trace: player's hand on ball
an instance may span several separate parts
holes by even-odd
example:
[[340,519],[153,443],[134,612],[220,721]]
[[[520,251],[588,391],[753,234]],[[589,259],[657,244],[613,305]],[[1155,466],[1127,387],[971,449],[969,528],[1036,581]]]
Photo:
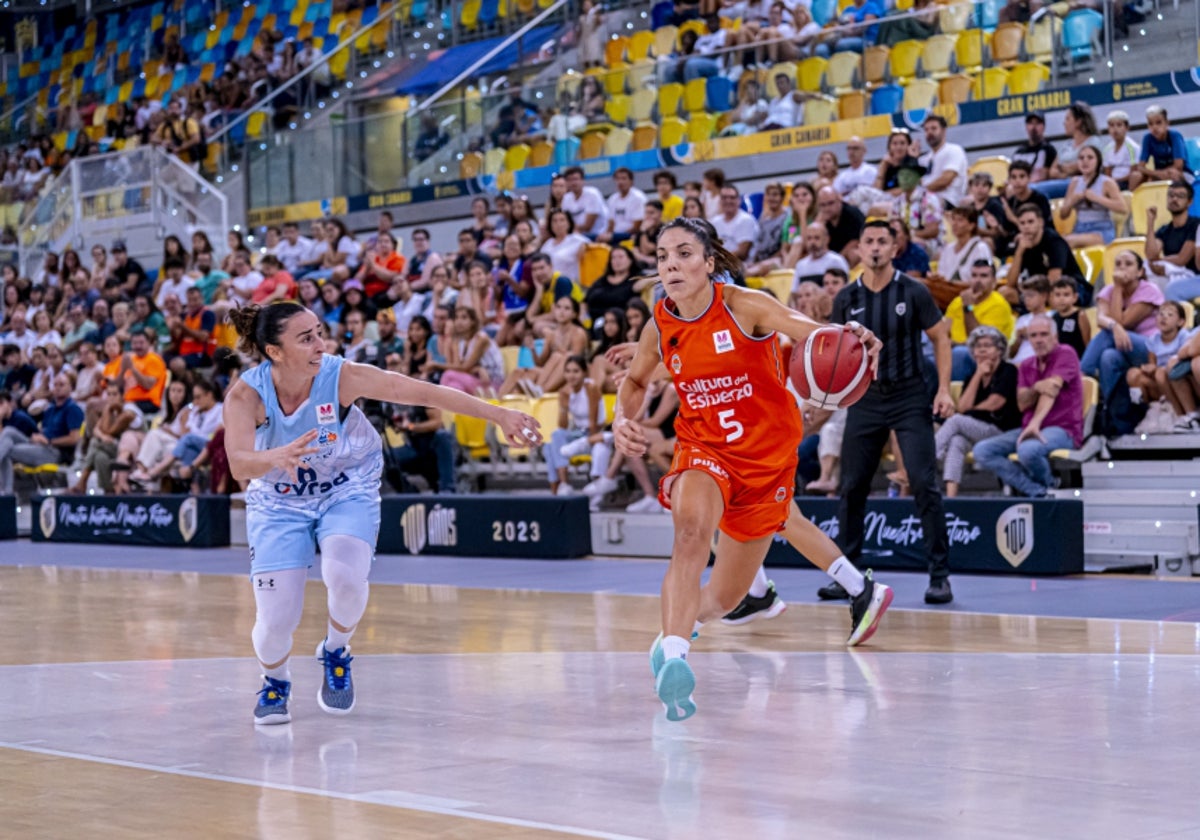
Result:
[[536,419],[529,415],[516,410],[506,409],[498,424],[511,445],[521,447],[536,446],[541,444],[543,439],[540,430],[540,425]]
[[873,378],[877,377],[879,358],[882,347],[882,342],[874,333],[861,324],[855,321],[850,321],[844,327],[857,337],[866,349]]
[[278,448],[279,457],[278,466],[282,469],[289,472],[296,470],[303,466],[305,459],[320,452],[319,448],[310,446],[318,436],[318,431],[313,429],[286,445]]
[[615,449],[627,457],[641,458],[648,451],[648,444],[644,429],[641,425],[621,416],[613,424],[614,439]]

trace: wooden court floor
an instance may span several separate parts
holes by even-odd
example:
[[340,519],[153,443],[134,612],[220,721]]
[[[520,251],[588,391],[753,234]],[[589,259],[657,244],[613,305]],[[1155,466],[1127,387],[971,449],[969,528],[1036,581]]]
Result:
[[250,723],[258,677],[249,643],[254,601],[245,577],[42,567],[0,567],[0,798],[0,837],[356,837],[534,838],[549,837],[1199,837],[1193,701],[1200,678],[1200,632],[1195,624],[892,611],[869,647],[848,654],[846,608],[795,604],[778,619],[742,628],[707,628],[691,655],[698,676],[697,717],[681,725],[663,721],[644,656],[659,619],[657,599],[640,596],[550,593],[409,585],[376,585],[354,646],[360,707],[344,719],[324,716],[315,705],[318,668],[310,653],[324,631],[324,587],[312,581],[294,651],[293,724],[263,732]]

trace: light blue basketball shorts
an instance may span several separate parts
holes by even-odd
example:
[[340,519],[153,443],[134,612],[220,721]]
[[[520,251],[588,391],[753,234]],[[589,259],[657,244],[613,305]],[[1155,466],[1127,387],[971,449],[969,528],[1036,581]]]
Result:
[[339,535],[359,538],[375,549],[381,522],[381,504],[379,494],[357,493],[316,505],[281,505],[277,507],[248,506],[246,519],[251,561],[251,576],[266,572],[312,567],[317,547],[326,536]]

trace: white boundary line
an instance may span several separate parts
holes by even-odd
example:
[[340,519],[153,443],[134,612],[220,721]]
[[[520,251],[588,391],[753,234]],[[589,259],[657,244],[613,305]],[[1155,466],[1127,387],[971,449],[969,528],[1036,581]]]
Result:
[[645,838],[586,829],[538,821],[515,818],[419,803],[415,794],[413,803],[403,804],[384,801],[378,794],[348,794],[293,785],[257,781],[231,776],[77,753],[10,742],[0,742],[0,748],[84,761],[172,775],[241,785],[350,801],[523,828],[557,832],[601,840],[647,840]]

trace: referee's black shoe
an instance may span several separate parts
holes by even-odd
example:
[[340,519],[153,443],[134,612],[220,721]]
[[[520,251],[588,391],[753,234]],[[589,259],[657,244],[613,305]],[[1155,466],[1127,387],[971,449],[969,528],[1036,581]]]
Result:
[[850,597],[846,589],[837,582],[834,581],[818,589],[818,597],[822,600],[848,600]]
[[925,593],[924,599],[925,603],[938,605],[952,602],[953,596],[950,584],[948,578],[939,578],[941,579],[931,580],[930,584]]

